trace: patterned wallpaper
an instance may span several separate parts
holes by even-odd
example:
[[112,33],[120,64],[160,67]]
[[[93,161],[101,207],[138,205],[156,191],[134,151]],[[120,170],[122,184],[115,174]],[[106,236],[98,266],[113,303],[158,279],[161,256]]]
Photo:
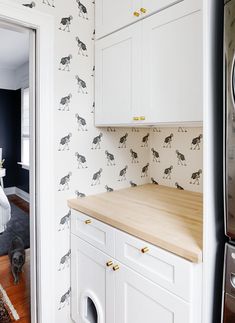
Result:
[[179,127],[177,128],[160,128],[156,131],[152,130],[150,142],[150,180],[155,181],[160,184],[182,189],[199,192],[202,192],[203,188],[203,128],[189,128]]
[[[67,199],[73,197],[81,198],[87,195],[137,185],[150,182],[151,177],[160,184],[174,186],[176,182],[183,188],[198,191],[202,191],[202,139],[200,135],[203,129],[183,129],[155,128],[151,129],[123,128],[95,128],[93,124],[94,108],[94,34],[94,0],[39,0],[32,1],[23,0],[11,0],[25,6],[27,10],[39,10],[55,16],[55,64],[54,68],[55,86],[55,105],[54,109],[55,127],[55,168],[56,172],[55,185],[56,206],[55,221],[56,236],[57,240],[55,272],[56,286],[56,323],[65,323],[70,322],[70,309],[69,305],[70,295],[70,217],[71,213],[67,206]],[[191,147],[192,139],[198,137],[195,142]],[[196,174],[192,180],[191,176],[194,172]]]

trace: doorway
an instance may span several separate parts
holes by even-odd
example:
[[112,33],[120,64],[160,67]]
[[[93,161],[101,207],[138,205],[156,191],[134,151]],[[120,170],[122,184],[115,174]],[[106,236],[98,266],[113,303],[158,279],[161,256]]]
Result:
[[[31,234],[30,241],[30,273],[31,283],[30,287],[31,309],[31,321],[41,323],[54,323],[55,293],[54,267],[55,261],[55,241],[54,200],[54,194],[55,190],[54,177],[54,154],[53,150],[54,140],[54,109],[54,78],[53,74],[54,68],[54,20],[52,16],[35,11],[29,10],[20,4],[15,3],[8,0],[0,0],[0,21],[9,25],[13,25],[34,30],[36,34],[34,38],[35,46],[35,51],[31,61],[36,68],[35,78],[31,79],[32,73],[29,73],[30,80],[29,84],[34,84],[33,88],[36,94],[35,113],[32,119],[36,132],[35,137],[31,140],[35,158],[35,165],[30,165],[30,181],[34,181],[35,187],[30,182],[30,229]],[[34,191],[33,193],[31,187],[33,187]]]
[[0,300],[0,321],[9,322],[15,321],[27,323],[31,322],[30,304],[31,286],[31,262],[36,256],[30,248],[31,240],[35,244],[35,234],[34,225],[35,221],[34,202],[35,184],[34,180],[35,146],[35,128],[34,124],[35,106],[34,87],[35,71],[34,60],[35,46],[33,30],[6,23],[0,22],[0,40],[2,44],[0,56],[0,184]]

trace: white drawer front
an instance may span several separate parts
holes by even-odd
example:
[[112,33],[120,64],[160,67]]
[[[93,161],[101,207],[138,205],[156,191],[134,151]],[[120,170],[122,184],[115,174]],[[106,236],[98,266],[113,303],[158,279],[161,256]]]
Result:
[[115,229],[101,222],[78,211],[72,210],[71,223],[71,232],[75,235],[81,238],[100,250],[108,254],[113,257],[115,256],[115,246],[114,248],[115,240],[115,232],[114,234]]
[[[116,251],[115,251],[117,259],[149,279],[177,295],[187,301],[191,301],[192,275],[193,264],[177,256],[141,240],[117,230],[116,233]],[[146,253],[141,252],[143,248],[148,248]]]

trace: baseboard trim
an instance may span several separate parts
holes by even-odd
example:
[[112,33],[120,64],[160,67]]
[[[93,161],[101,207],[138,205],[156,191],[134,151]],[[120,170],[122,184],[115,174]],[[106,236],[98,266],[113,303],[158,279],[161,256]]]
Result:
[[15,194],[16,188],[17,187],[7,187],[9,188],[4,188],[4,191],[6,195],[11,195]]
[[16,187],[15,192],[16,195],[24,200],[29,203],[30,201],[30,197],[29,193],[26,192]]
[[16,195],[24,200],[29,203],[30,201],[30,194],[16,187],[8,187],[10,188],[5,188],[4,191],[6,195],[11,195],[15,194]]

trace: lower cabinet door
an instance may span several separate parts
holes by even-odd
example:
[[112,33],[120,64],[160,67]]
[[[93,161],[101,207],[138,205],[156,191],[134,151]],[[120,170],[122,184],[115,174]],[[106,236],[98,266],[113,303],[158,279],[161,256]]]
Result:
[[71,288],[72,292],[71,301],[72,318],[77,323],[109,323],[114,322],[114,283],[115,283],[112,269],[106,265],[111,259],[105,254],[72,234],[71,235],[71,248],[72,252],[71,261]]
[[115,323],[154,323],[158,322],[163,323],[190,323],[190,313],[189,304],[158,286],[127,267],[120,265],[120,269],[115,273],[116,287],[115,291],[116,307],[115,315],[116,317]]

